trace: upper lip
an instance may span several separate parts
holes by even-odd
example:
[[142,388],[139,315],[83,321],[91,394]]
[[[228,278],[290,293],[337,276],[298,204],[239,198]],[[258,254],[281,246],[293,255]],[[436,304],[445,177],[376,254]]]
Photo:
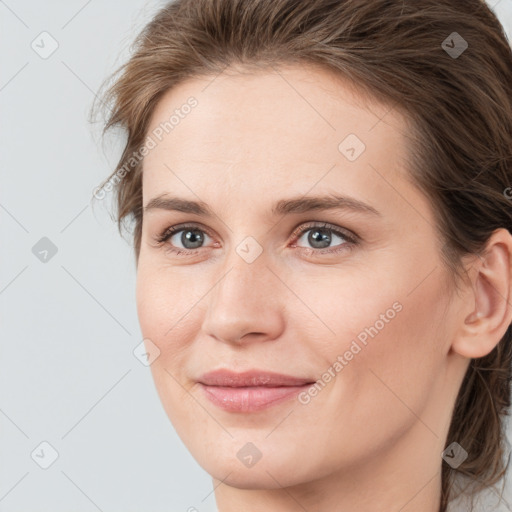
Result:
[[265,371],[255,369],[239,373],[225,369],[214,370],[201,376],[198,380],[200,383],[211,386],[240,387],[265,386],[266,387],[291,386],[301,386],[315,382],[306,378],[302,378]]

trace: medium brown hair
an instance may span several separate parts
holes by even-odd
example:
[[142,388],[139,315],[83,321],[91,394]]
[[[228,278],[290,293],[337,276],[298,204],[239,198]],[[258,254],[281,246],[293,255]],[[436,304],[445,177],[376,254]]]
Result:
[[[136,260],[140,251],[142,220],[142,161],[132,158],[144,143],[152,113],[163,93],[189,78],[220,73],[228,66],[258,66],[264,69],[279,64],[308,63],[322,66],[353,83],[358,91],[404,113],[412,128],[410,178],[431,199],[443,248],[442,255],[447,266],[458,276],[463,255],[482,253],[491,234],[500,227],[512,232],[512,204],[505,193],[512,185],[512,56],[509,42],[495,14],[480,0],[176,0],[163,7],[136,38],[133,55],[114,75],[103,100],[112,108],[103,130],[116,126],[125,130],[128,139],[118,165],[108,180],[115,190],[119,228],[126,219],[134,221],[133,236]],[[510,404],[512,333],[510,325],[504,337],[488,356],[471,360],[456,401],[446,444],[456,441],[469,453],[467,459],[455,469],[443,462],[441,512],[446,512],[456,475],[468,477],[476,484],[473,493],[497,483],[505,474],[505,420]],[[469,44],[461,55],[450,54],[455,31]]]

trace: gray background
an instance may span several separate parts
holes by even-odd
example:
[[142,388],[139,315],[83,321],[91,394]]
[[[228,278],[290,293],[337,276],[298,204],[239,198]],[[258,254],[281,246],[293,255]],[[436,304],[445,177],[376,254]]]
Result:
[[[109,174],[119,155],[120,144],[109,138],[103,148],[100,139],[101,126],[88,124],[89,109],[102,81],[127,58],[135,34],[165,2],[133,0],[120,2],[95,0],[47,1],[0,0],[0,43],[1,172],[0,213],[3,245],[0,269],[1,340],[0,371],[0,512],[85,511],[185,511],[193,506],[200,512],[216,511],[211,479],[196,463],[176,435],[160,403],[149,370],[132,353],[142,339],[138,325],[135,304],[135,263],[128,241],[120,237],[110,215],[110,197],[91,206],[92,190]],[[512,0],[492,0],[488,2],[495,9],[511,38],[512,30]],[[58,453],[58,458],[45,470],[39,465],[51,462],[51,450],[40,443],[47,441]],[[52,45],[58,43],[57,51],[45,58]],[[498,510],[512,510],[503,502]],[[39,36],[45,30],[52,36]],[[50,245],[58,250],[53,256]]]

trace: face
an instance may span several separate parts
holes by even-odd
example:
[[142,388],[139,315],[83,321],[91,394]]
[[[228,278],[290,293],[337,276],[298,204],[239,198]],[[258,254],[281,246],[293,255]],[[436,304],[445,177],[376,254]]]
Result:
[[190,80],[167,92],[157,104],[148,132],[154,143],[145,158],[143,174],[143,226],[137,278],[137,307],[146,348],[156,358],[150,367],[163,406],[181,439],[206,472],[234,487],[267,488],[298,484],[349,469],[370,471],[406,438],[429,450],[441,447],[443,440],[433,434],[445,418],[443,389],[451,335],[451,301],[430,202],[408,179],[406,121],[398,112],[376,102],[364,101],[355,90],[326,71],[310,67],[287,66],[277,72],[239,73],[231,69],[220,75]]

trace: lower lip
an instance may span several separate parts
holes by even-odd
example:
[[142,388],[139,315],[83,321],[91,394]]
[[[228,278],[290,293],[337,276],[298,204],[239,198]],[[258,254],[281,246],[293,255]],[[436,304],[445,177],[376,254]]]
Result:
[[288,400],[310,387],[311,383],[306,385],[300,386],[265,387],[261,386],[257,387],[234,387],[208,386],[200,383],[208,399],[221,408],[231,412],[252,412],[262,410],[271,406]]

